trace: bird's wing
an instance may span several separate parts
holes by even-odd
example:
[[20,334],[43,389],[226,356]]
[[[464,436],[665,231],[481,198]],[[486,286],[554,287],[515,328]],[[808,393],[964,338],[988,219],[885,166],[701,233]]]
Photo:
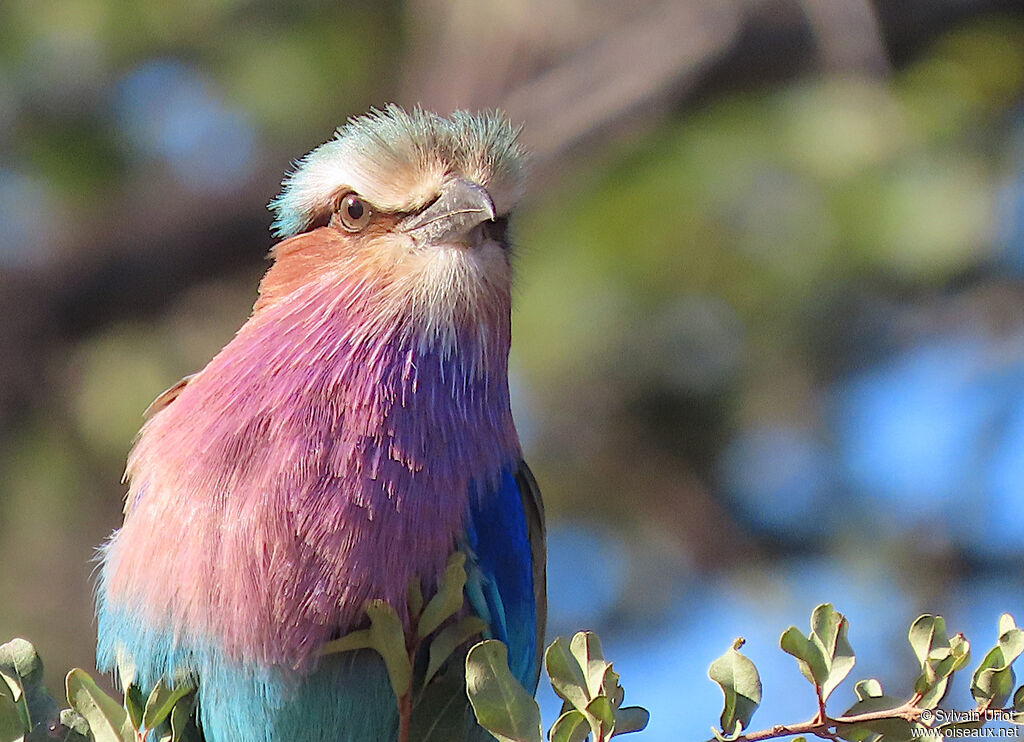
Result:
[[146,409],[143,414],[144,418],[148,419],[168,406],[175,400],[190,381],[194,378],[195,374],[191,374],[183,378],[159,395],[154,400]]
[[[148,420],[171,404],[197,374],[191,374],[181,379],[154,399],[143,413],[143,418]],[[123,509],[123,513],[126,517],[132,510],[138,499],[138,494],[133,498],[127,495]],[[129,478],[127,470],[122,481],[127,482]]]
[[546,526],[544,508],[540,490],[535,478],[525,461],[521,460],[515,477],[520,491],[530,544],[533,572],[533,586],[536,610],[537,639],[536,644],[537,672],[539,673],[544,651],[547,612],[546,573]]
[[514,675],[528,688],[535,688],[539,676],[546,618],[545,556],[543,508],[537,484],[525,462],[520,461],[516,470],[503,472],[496,486],[474,489],[471,495],[470,516],[467,521],[467,596],[472,609],[489,624],[489,636],[502,640],[509,648],[509,662]]

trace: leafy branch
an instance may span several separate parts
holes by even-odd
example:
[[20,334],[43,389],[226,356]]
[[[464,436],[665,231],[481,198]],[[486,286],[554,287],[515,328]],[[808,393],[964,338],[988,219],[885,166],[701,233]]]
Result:
[[[976,730],[995,720],[1024,725],[1024,685],[1013,691],[1015,680],[1012,664],[1024,651],[1024,633],[1007,613],[999,618],[997,643],[982,660],[972,675],[971,691],[977,706],[968,712],[949,712],[939,708],[954,674],[970,662],[970,642],[960,633],[948,637],[943,617],[924,614],[914,621],[907,636],[919,665],[919,673],[907,699],[886,695],[877,679],[865,679],[854,684],[857,703],[836,717],[830,716],[825,706],[832,692],[847,678],[856,661],[848,639],[849,621],[830,604],[817,605],[812,614],[808,636],[791,626],[780,637],[780,649],[796,658],[799,668],[814,689],[817,711],[810,720],[791,724],[781,724],[758,731],[746,731],[761,700],[762,684],[755,664],[738,650],[745,644],[741,638],[709,667],[709,677],[723,689],[724,705],[712,742],[750,742],[796,736],[795,742],[803,742],[803,735],[853,742],[906,742],[963,735],[966,730]],[[1003,708],[1012,693],[1012,705]]]
[[[432,695],[427,695],[428,703],[417,715],[417,707],[423,707],[424,693],[429,683],[457,649],[486,628],[485,622],[474,616],[459,616],[463,603],[463,591],[466,583],[465,554],[456,551],[449,559],[435,595],[425,605],[420,584],[417,580],[411,581],[407,591],[407,607],[411,627],[407,633],[395,609],[384,601],[376,600],[367,602],[365,610],[371,626],[350,633],[325,645],[321,654],[326,655],[360,649],[373,649],[383,658],[396,700],[399,719],[398,742],[425,739],[438,728],[434,713],[426,713],[432,706]],[[421,651],[425,651],[427,665],[422,677],[414,678],[414,673]],[[416,724],[420,717],[425,724]],[[426,724],[430,730],[421,728]]]
[[[608,742],[612,737],[645,729],[650,713],[641,707],[622,707],[624,692],[619,683],[619,676],[605,659],[598,636],[592,632],[584,631],[575,634],[569,642],[559,637],[546,649],[545,662],[547,674],[554,690],[563,701],[560,715],[548,732],[550,742],[582,742],[590,736],[593,742]],[[511,674],[506,659],[506,648],[501,642],[491,640],[475,645],[466,658],[467,692],[478,722],[501,742],[542,742],[539,706]]]
[[[450,703],[451,694],[463,692],[449,681],[435,677],[464,644],[487,629],[484,622],[474,616],[461,616],[466,578],[464,554],[456,553],[450,558],[435,596],[424,606],[419,584],[410,583],[408,605],[411,625],[407,636],[393,608],[379,601],[366,605],[371,625],[326,645],[324,654],[370,647],[383,657],[398,704],[399,718],[398,742],[439,740],[459,740],[463,733],[459,705]],[[650,713],[639,707],[622,707],[624,692],[610,662],[605,661],[599,639],[593,632],[578,632],[568,643],[559,637],[547,649],[544,662],[553,688],[563,700],[562,712],[548,733],[551,742],[582,742],[590,735],[593,742],[607,742],[614,736],[645,729]],[[518,682],[509,669],[507,647],[499,640],[489,639],[473,645],[465,655],[465,691],[477,722],[501,742],[542,742],[540,709],[530,693]],[[413,678],[413,668],[423,665],[419,654],[427,645],[426,669],[421,678]]]
[[[369,601],[365,607],[368,625],[324,645],[321,656],[368,649],[381,655],[396,701],[398,719],[397,742],[457,742],[466,736],[469,705],[478,723],[501,742],[542,742],[540,707],[509,670],[507,646],[490,638],[466,648],[473,639],[486,635],[486,623],[474,616],[463,615],[466,557],[458,552],[450,558],[434,595],[426,602],[418,581],[411,583],[407,593],[408,629],[393,606],[381,601]],[[42,683],[42,663],[32,645],[20,638],[0,647],[0,742],[145,742],[201,742],[195,718],[198,682],[184,675],[160,682],[147,693],[133,682],[135,672],[129,661],[118,665],[125,692],[121,703],[107,695],[84,670],[75,668],[66,676],[66,696],[71,708],[61,711]],[[606,742],[615,736],[645,728],[650,714],[640,707],[622,707],[624,693],[612,665],[605,660],[596,634],[580,631],[569,642],[557,638],[547,650],[545,664],[554,689],[564,701],[561,713],[549,732],[550,742]]]

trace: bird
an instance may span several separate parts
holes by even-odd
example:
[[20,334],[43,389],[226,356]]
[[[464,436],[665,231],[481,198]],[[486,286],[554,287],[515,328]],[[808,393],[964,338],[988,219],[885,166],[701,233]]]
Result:
[[[97,666],[146,692],[159,683],[197,685],[195,722],[206,742],[393,742],[399,717],[384,662],[372,649],[324,655],[325,644],[367,625],[367,600],[393,606],[408,631],[407,595],[411,582],[430,596],[453,553],[465,553],[467,578],[462,613],[483,618],[485,636],[506,642],[510,672],[531,692],[538,686],[546,611],[543,505],[535,479],[525,463],[511,411],[508,373],[513,262],[508,219],[525,193],[527,158],[515,128],[501,112],[438,114],[391,104],[349,119],[330,139],[296,162],[271,205],[276,242],[250,317],[206,366],[155,400],[128,456],[123,524],[99,550]],[[467,711],[467,740],[481,731]]]

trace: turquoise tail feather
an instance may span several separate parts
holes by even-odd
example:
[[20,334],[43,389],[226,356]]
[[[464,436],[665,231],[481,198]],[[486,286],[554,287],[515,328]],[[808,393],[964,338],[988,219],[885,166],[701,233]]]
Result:
[[246,673],[226,664],[206,671],[200,684],[199,705],[199,723],[206,742],[233,742],[237,740],[260,742],[394,742],[398,726],[396,704],[383,663],[378,655],[369,649],[324,657],[313,673],[298,680],[280,677],[282,671]]
[[397,705],[381,658],[370,649],[325,656],[311,673],[232,662],[212,646],[187,646],[175,641],[171,632],[147,629],[131,611],[112,610],[100,590],[98,668],[105,671],[117,670],[119,655],[134,665],[132,680],[145,695],[161,678],[199,678],[198,705],[198,726],[207,742],[393,742],[397,733]]

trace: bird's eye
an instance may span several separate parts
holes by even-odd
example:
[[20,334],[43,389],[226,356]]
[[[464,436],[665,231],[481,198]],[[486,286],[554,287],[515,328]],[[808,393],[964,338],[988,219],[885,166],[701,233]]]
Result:
[[347,231],[354,232],[360,231],[366,227],[372,216],[372,211],[367,203],[354,193],[350,193],[343,198],[338,209],[338,213],[341,224]]

